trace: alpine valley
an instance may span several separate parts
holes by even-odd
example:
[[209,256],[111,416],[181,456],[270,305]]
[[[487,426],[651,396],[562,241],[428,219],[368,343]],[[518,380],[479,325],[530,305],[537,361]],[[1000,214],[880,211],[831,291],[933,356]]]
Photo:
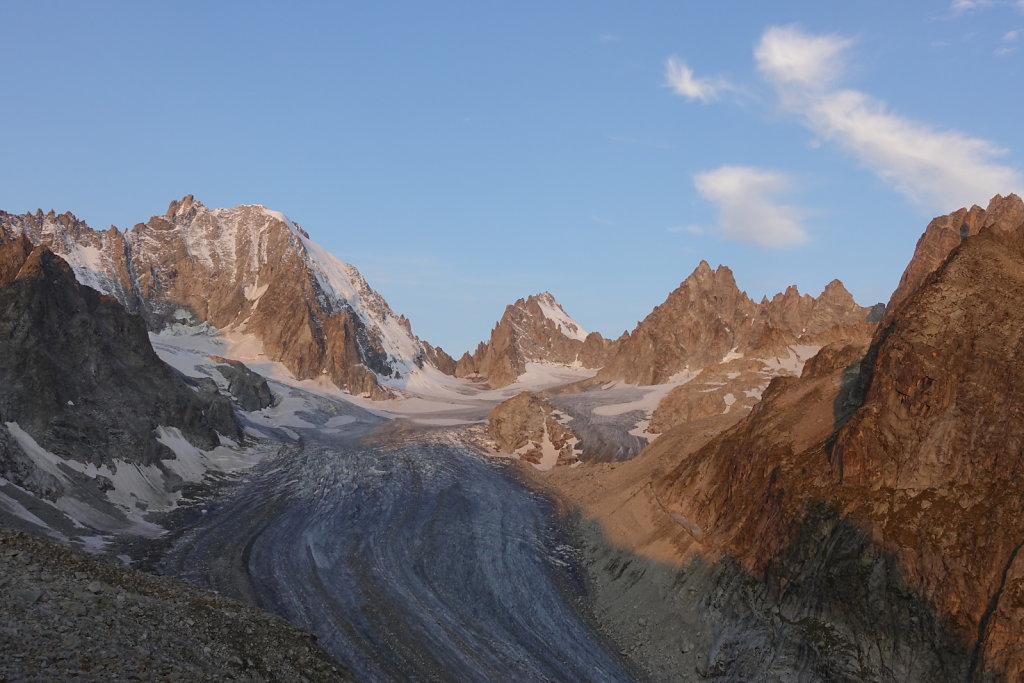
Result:
[[859,305],[838,279],[815,295],[792,288],[756,302],[740,290],[729,267],[702,262],[634,328],[614,340],[583,329],[549,292],[528,294],[506,307],[486,340],[457,358],[419,337],[355,269],[327,252],[286,215],[258,205],[211,209],[189,195],[132,229],[96,231],[71,213],[0,213],[0,595],[0,680],[83,680],[836,681],[1014,681],[1024,679],[1024,328],[1024,204],[1015,194],[936,218],[928,225],[888,304]]

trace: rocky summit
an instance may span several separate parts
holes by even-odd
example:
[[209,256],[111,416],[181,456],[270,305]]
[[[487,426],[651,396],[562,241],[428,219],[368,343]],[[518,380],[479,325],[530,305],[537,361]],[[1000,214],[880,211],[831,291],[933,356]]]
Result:
[[830,281],[818,298],[800,294],[795,286],[757,304],[737,287],[732,271],[723,265],[714,270],[703,260],[690,276],[626,336],[617,342],[616,349],[599,373],[599,379],[620,380],[643,385],[662,384],[678,372],[695,370],[727,360],[731,357],[787,355],[789,345],[820,345],[839,338],[869,334],[877,317],[874,309],[858,306],[839,280]]
[[455,376],[462,378],[484,379],[491,388],[500,388],[515,382],[526,370],[526,365],[531,362],[555,365],[565,365],[586,368],[599,368],[604,364],[614,348],[614,343],[605,339],[598,333],[588,333],[568,315],[550,292],[543,292],[517,301],[508,306],[493,330],[488,342],[481,342],[473,354],[466,353],[459,360],[455,368]]

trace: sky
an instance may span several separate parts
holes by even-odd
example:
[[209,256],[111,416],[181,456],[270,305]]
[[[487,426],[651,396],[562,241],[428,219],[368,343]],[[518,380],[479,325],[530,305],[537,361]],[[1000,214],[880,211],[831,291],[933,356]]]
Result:
[[62,2],[6,0],[0,6],[5,50],[0,69],[5,94],[0,111],[0,210],[69,210],[96,228],[128,228],[166,210],[169,201],[190,193],[210,207],[262,204],[287,214],[337,257],[356,266],[419,336],[458,355],[487,337],[507,303],[547,289],[584,328],[615,338],[649,313],[703,260],[731,267],[741,288],[756,300],[794,285],[816,296],[831,279],[840,278],[863,306],[887,300],[929,219],[1000,194],[1023,193],[1024,0],[721,2],[335,2]]

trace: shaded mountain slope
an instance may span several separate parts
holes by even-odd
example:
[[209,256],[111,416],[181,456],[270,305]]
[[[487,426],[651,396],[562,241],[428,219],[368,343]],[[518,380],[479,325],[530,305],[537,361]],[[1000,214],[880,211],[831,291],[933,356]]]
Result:
[[[143,320],[127,313],[117,301],[79,284],[66,263],[44,247],[33,247],[24,238],[0,245],[0,433],[16,428],[58,457],[98,465],[119,459],[147,466],[175,455],[155,438],[157,427],[174,427],[199,448],[212,448],[220,443],[219,434],[236,439],[242,438],[229,402],[211,389],[192,387],[157,357],[150,344]],[[23,464],[5,469],[7,479],[36,488],[20,447],[14,447],[7,435],[8,457]],[[45,488],[36,492],[53,494]]]

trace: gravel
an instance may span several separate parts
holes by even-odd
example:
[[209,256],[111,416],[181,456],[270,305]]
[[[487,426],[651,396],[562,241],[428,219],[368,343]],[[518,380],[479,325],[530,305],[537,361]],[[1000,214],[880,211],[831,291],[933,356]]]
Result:
[[206,680],[293,681],[352,680],[351,674],[319,648],[314,636],[254,607],[165,577],[150,575],[70,547],[0,528],[0,681],[109,680],[185,681]]

